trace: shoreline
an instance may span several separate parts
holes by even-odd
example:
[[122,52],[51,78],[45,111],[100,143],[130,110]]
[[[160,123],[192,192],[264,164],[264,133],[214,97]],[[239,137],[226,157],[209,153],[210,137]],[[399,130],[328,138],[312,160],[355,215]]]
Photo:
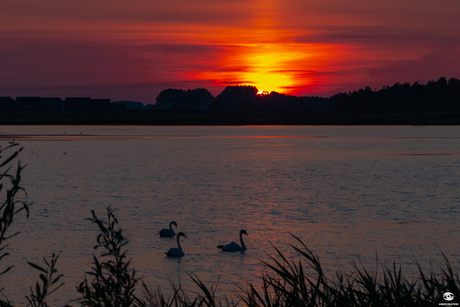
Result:
[[358,115],[335,115],[324,113],[300,113],[283,115],[269,114],[239,114],[216,112],[185,112],[151,111],[126,111],[128,112],[85,113],[0,113],[0,125],[140,125],[163,126],[175,125],[182,126],[233,126],[256,125],[362,125],[437,125],[443,126],[448,125],[460,125],[460,113],[430,113],[396,114]]

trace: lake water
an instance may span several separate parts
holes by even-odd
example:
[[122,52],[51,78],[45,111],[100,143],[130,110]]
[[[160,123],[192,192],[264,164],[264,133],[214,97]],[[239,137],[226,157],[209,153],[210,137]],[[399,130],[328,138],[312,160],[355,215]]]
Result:
[[[51,305],[61,304],[78,297],[76,287],[90,268],[98,231],[87,219],[93,209],[100,218],[106,218],[106,207],[111,205],[129,243],[127,247],[133,267],[148,286],[169,293],[173,284],[181,284],[186,290],[198,290],[188,275],[194,274],[209,286],[219,281],[218,291],[227,294],[237,290],[235,284],[246,288],[246,281],[257,283],[264,269],[260,262],[275,254],[272,244],[293,260],[299,259],[289,244],[297,244],[289,233],[296,235],[319,257],[327,273],[332,275],[335,270],[352,270],[352,261],[360,261],[370,269],[376,268],[376,257],[384,264],[399,263],[409,275],[415,272],[414,258],[426,269],[443,264],[442,251],[452,260],[460,256],[459,243],[460,127],[424,127],[260,126],[222,127],[2,126],[0,130],[0,143],[3,147],[13,139],[25,148],[20,158],[26,165],[22,183],[32,204],[29,220],[20,214],[10,230],[22,232],[10,241],[8,251],[12,254],[1,261],[2,268],[14,263],[14,268],[0,279],[0,286],[11,301],[21,302],[38,277],[38,272],[27,265],[26,260],[41,264],[43,256],[59,253],[58,271],[65,275],[65,286],[50,298]],[[165,258],[165,251],[176,245],[175,239],[160,238],[157,233],[174,219],[179,229],[187,234],[180,242],[186,255],[180,259]],[[215,246],[237,240],[240,229],[246,229],[249,235],[244,237],[248,250],[244,253],[222,253]]]

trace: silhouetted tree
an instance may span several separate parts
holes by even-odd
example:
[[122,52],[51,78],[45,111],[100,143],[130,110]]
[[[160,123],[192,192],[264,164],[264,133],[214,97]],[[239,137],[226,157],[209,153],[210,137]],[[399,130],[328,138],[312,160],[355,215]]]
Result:
[[384,86],[380,91],[374,91],[367,87],[351,93],[338,93],[330,98],[330,110],[339,114],[352,114],[356,115],[363,114],[403,113],[440,112],[460,112],[460,80],[453,78],[447,80],[444,76],[436,81],[430,81],[425,85],[417,83],[412,84],[408,83],[396,83],[392,86]]
[[160,107],[164,104],[169,103],[182,104],[186,99],[187,94],[185,90],[169,88],[160,92],[156,98],[156,105]]
[[216,98],[213,105],[213,109],[229,112],[233,112],[250,111],[253,107],[255,103],[256,97],[258,91],[256,87],[252,86],[242,85],[243,86],[238,85],[236,86],[227,86]]
[[227,86],[221,94],[217,96],[214,102],[213,109],[226,112],[251,114],[258,115],[288,115],[299,112],[323,111],[329,105],[329,99],[317,97],[298,97],[284,94],[274,91],[260,95],[256,94],[259,92],[255,86]]
[[212,99],[213,97],[211,93],[207,89],[201,88],[194,89],[192,90],[188,89],[187,91],[179,89],[174,89],[170,88],[162,91],[158,95],[156,99],[156,103],[160,108],[163,104],[170,103],[174,103],[179,109],[186,110],[197,109],[203,99]]
[[202,88],[196,88],[198,89],[188,90],[187,89],[186,105],[181,108],[186,109],[197,109],[203,100],[204,99],[212,99],[214,98],[212,94],[206,89]]

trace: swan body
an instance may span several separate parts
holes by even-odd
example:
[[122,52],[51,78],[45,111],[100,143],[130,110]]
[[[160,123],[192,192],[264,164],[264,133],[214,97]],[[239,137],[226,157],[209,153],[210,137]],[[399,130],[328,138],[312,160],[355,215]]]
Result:
[[177,228],[177,223],[175,221],[171,221],[169,225],[169,228],[164,228],[159,231],[160,237],[173,237],[175,235],[175,231],[172,229],[172,225],[175,225]]
[[244,235],[242,234],[248,235],[246,231],[247,230],[242,229],[240,232],[240,241],[241,245],[238,244],[234,242],[232,242],[226,245],[218,245],[217,247],[223,251],[227,252],[231,252],[242,251],[246,250],[246,246],[244,243],[242,235]]
[[178,247],[176,248],[171,248],[166,252],[167,257],[180,257],[184,256],[184,253],[180,245],[179,239],[181,236],[186,237],[186,236],[183,232],[179,232],[177,235],[177,243]]

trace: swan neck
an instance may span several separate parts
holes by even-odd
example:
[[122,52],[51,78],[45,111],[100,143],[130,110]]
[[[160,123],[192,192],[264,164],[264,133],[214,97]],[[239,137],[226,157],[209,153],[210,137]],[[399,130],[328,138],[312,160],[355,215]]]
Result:
[[177,236],[177,244],[179,249],[182,250],[181,248],[180,241],[179,240],[180,236]]
[[240,241],[242,248],[242,249],[246,249],[246,247],[243,240],[243,234],[244,233],[240,232]]

